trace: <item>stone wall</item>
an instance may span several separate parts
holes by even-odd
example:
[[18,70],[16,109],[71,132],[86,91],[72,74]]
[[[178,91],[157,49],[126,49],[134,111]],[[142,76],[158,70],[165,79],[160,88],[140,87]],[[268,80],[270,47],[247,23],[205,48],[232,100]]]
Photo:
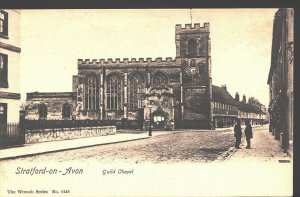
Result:
[[92,127],[70,128],[63,128],[39,130],[26,130],[25,133],[25,143],[35,143],[51,141],[65,140],[72,139],[83,138],[100,136],[109,135],[115,135],[116,133],[116,127],[114,126],[104,126],[102,127]]

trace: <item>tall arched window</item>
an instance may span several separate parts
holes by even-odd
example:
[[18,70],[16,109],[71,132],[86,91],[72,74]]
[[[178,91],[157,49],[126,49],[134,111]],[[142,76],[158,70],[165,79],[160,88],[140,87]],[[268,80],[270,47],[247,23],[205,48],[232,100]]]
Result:
[[156,87],[166,87],[164,86],[168,85],[168,79],[166,75],[161,72],[156,72],[158,73],[155,73],[152,79],[153,82],[152,83],[153,86]]
[[116,110],[122,109],[123,105],[123,79],[122,77],[115,74],[108,76],[107,81],[106,93],[107,97],[107,109]]
[[145,92],[145,77],[140,74],[136,74],[129,77],[128,84],[129,89],[128,92],[128,105],[129,109],[137,109],[142,107],[143,95]]
[[189,39],[188,42],[188,53],[197,53],[197,43],[196,39]]
[[90,110],[98,110],[99,108],[99,102],[100,98],[99,89],[99,82],[96,75],[91,74],[91,75],[86,76],[85,85],[85,109]]
[[43,103],[39,105],[38,108],[39,119],[47,119],[47,106]]
[[62,108],[62,118],[70,118],[71,116],[71,106],[67,103],[65,103]]

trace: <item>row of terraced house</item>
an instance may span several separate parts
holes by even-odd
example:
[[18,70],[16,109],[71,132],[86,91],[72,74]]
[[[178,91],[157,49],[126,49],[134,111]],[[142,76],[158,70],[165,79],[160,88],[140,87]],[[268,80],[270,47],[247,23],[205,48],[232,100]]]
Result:
[[269,86],[269,91],[270,99],[268,111],[270,115],[270,131],[273,135],[275,139],[279,140],[282,147],[286,153],[293,155],[294,121],[294,11],[291,7],[286,9],[280,8],[275,15],[273,25],[273,37],[272,44],[271,65],[267,83]]

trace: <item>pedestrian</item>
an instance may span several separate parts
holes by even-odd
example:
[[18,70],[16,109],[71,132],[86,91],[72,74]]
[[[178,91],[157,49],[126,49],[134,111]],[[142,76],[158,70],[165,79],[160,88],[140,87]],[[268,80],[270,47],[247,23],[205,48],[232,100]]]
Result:
[[249,149],[251,148],[251,140],[253,137],[252,129],[251,125],[249,121],[246,121],[246,127],[244,131],[246,138],[247,144],[246,148]]
[[241,141],[242,133],[241,128],[240,121],[238,118],[237,122],[234,127],[234,136],[236,139],[235,144],[235,148],[240,149],[240,146],[239,148]]

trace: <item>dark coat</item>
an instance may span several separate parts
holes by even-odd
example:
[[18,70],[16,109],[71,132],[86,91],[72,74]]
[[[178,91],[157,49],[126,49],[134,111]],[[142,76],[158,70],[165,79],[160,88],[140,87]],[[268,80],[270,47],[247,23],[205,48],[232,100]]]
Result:
[[252,127],[249,125],[247,125],[244,131],[246,138],[251,138],[249,139],[253,138]]
[[239,138],[243,137],[242,136],[241,126],[238,124],[237,123],[234,127],[234,137]]

